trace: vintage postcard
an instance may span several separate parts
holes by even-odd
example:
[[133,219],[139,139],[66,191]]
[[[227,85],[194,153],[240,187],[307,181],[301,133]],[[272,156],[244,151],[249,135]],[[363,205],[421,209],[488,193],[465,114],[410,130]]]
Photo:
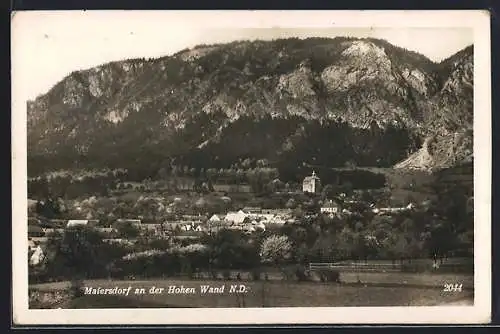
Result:
[[15,12],[12,17],[13,151],[13,317],[15,324],[211,324],[261,324],[488,323],[490,318],[491,291],[490,224],[491,151],[490,20],[488,11],[98,11],[46,12]]

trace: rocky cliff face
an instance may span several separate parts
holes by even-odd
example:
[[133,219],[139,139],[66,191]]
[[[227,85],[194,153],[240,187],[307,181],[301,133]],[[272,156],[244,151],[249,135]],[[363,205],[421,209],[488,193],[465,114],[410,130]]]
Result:
[[[337,122],[355,130],[385,131],[389,127],[404,131],[410,139],[390,163],[410,157],[409,161],[398,166],[423,167],[416,159],[412,164],[411,155],[416,153],[419,143],[436,134],[449,138],[445,149],[440,143],[425,148],[432,166],[440,166],[441,151],[452,151],[450,161],[461,159],[468,147],[461,138],[468,138],[472,124],[473,63],[471,46],[438,65],[423,56],[394,46],[384,41],[371,39],[338,38],[332,39],[314,38],[305,40],[291,39],[271,41],[237,42],[221,45],[201,46],[159,59],[136,59],[106,64],[89,70],[71,73],[44,95],[28,103],[28,150],[31,163],[41,161],[50,168],[73,166],[76,160],[80,164],[109,165],[114,157],[135,155],[146,159],[147,151],[159,159],[186,154],[195,148],[199,150],[226,141],[233,128],[240,126],[248,136],[246,143],[276,141],[276,147],[282,147],[295,138],[302,127],[310,122]],[[265,138],[250,131],[251,123],[268,118],[274,133]],[[264,156],[269,154],[256,149],[250,154]],[[376,158],[363,162],[376,164]]]
[[457,164],[473,162],[473,50],[472,46],[461,51],[439,64],[438,70],[443,80],[442,87],[429,102],[427,106],[426,123],[427,130],[425,144],[420,150],[394,167],[403,168],[430,169],[451,167]]

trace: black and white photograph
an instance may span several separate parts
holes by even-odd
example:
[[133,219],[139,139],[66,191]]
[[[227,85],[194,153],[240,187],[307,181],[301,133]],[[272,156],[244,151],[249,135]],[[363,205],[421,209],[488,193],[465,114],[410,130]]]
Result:
[[381,12],[235,11],[121,11],[43,12],[15,13],[12,19],[13,109],[13,249],[14,319],[37,323],[167,323],[171,324],[218,323],[455,322],[486,322],[490,314],[490,206],[491,166],[489,13],[480,11]]

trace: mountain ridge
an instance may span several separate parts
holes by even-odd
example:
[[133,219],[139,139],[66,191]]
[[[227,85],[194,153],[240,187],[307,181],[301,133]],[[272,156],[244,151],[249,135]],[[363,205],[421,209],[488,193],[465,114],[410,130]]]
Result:
[[[387,162],[398,167],[414,165],[397,163],[411,158],[427,138],[436,134],[450,136],[458,132],[468,136],[472,123],[472,45],[439,63],[435,63],[424,56],[402,49],[380,39],[338,38],[285,39],[270,41],[241,41],[216,45],[202,45],[167,56],[149,60],[137,59],[111,62],[86,70],[72,72],[45,94],[28,103],[28,153],[33,163],[40,159],[67,161],[61,165],[86,164],[90,159],[92,164],[108,165],[115,154],[122,154],[131,157],[141,151],[160,152],[158,159],[164,161],[173,156],[197,154],[204,150],[219,154],[211,149],[226,140],[232,128],[243,122],[242,131],[246,131],[261,120],[282,125],[275,135],[283,141],[275,145],[281,152],[290,151],[290,143],[311,140],[313,135],[299,134],[301,124],[318,122],[335,132],[347,123],[349,134],[361,132],[369,139],[377,130],[385,133],[392,127],[397,131],[405,132],[408,146],[396,148],[405,153]],[[272,153],[261,153],[256,147],[255,158],[268,158]],[[365,159],[360,156],[361,163],[376,163],[378,159]],[[431,159],[433,168],[442,165],[437,159]],[[263,141],[250,133],[252,141]],[[304,156],[306,160],[314,157]]]

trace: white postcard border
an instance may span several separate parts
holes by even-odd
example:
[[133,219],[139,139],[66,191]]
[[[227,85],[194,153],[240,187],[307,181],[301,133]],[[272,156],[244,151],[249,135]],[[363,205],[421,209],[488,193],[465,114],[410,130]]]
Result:
[[406,323],[416,324],[433,323],[485,323],[490,321],[491,307],[491,88],[490,16],[489,11],[470,11],[209,11],[170,12],[152,11],[101,11],[93,13],[107,18],[98,24],[112,24],[112,18],[125,16],[131,21],[131,26],[167,16],[171,19],[215,28],[254,27],[401,27],[469,27],[474,30],[474,179],[475,233],[474,243],[475,265],[475,291],[474,306],[393,307],[237,308],[168,309],[138,309],[28,310],[27,226],[26,97],[23,64],[28,61],[36,61],[36,47],[23,44],[23,35],[37,28],[29,23],[40,16],[48,18],[52,15],[64,15],[69,20],[75,15],[85,15],[90,12],[75,11],[69,12],[18,12],[13,14],[12,29],[12,193],[13,227],[12,231],[13,245],[13,320],[15,324],[31,325],[46,324],[97,324],[101,325],[114,324],[144,325],[149,324],[227,324],[353,324]]

